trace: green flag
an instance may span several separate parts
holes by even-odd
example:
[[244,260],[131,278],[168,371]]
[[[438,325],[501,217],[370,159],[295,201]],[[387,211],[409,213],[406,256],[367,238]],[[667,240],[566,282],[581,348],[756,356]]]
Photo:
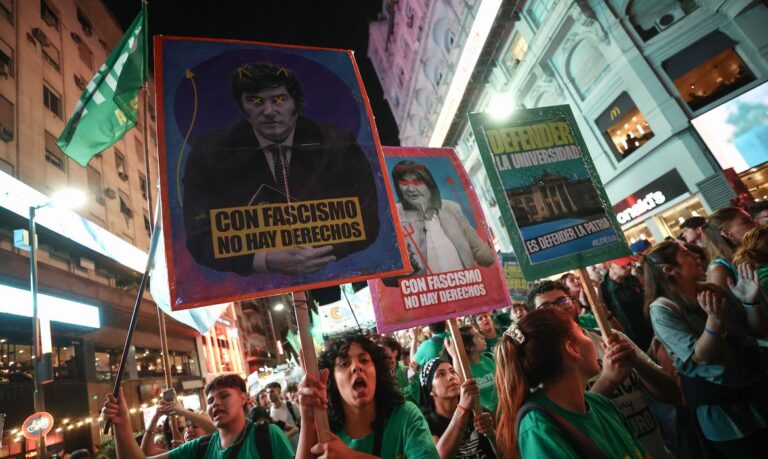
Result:
[[137,117],[138,93],[147,78],[146,8],[142,6],[142,10],[106,61],[94,76],[75,107],[74,112],[57,141],[57,145],[70,157],[84,167],[96,155],[112,145],[123,137],[126,132],[135,126]]
[[298,354],[299,354],[301,348],[299,336],[296,333],[289,329],[287,333],[286,338],[289,343],[293,348],[297,355]]

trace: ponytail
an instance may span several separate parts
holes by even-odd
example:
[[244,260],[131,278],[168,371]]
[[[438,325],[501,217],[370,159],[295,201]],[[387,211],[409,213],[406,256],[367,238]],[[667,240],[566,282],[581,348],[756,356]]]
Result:
[[552,307],[532,311],[517,323],[512,325],[502,336],[495,349],[496,370],[495,383],[499,401],[497,415],[499,420],[497,430],[497,444],[502,456],[512,459],[520,458],[517,427],[517,414],[532,390],[557,379],[564,373],[563,350],[565,343],[572,333],[573,320],[565,311]]

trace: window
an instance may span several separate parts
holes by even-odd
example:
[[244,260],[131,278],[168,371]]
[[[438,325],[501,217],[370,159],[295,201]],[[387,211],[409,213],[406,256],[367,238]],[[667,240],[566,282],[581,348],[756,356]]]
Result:
[[7,142],[13,141],[14,136],[14,127],[15,111],[13,103],[1,95],[0,96],[0,140]]
[[115,149],[115,158],[116,170],[120,179],[124,181],[128,181],[128,176],[126,172],[125,159],[122,153],[117,149]]
[[146,201],[147,199],[147,182],[145,177],[139,171],[139,185],[142,196]]
[[45,157],[46,161],[52,164],[62,171],[66,171],[66,162],[63,153],[56,143],[56,137],[46,131],[45,134]]
[[629,95],[625,91],[604,111],[596,121],[598,127],[615,156],[620,161],[638,149],[655,135],[646,120]]
[[93,53],[89,47],[85,43],[81,41],[78,46],[79,55],[82,62],[85,63],[88,68],[92,70],[93,68]]
[[27,344],[17,344],[6,338],[4,338],[2,343],[0,343],[0,362],[2,362],[2,366],[0,366],[0,383],[29,382],[33,382],[32,346]]
[[94,362],[96,377],[97,381],[104,382],[108,382],[113,381],[117,373],[121,352],[117,350],[111,349],[96,348],[94,354]]
[[79,89],[83,91],[86,89],[88,82],[82,77],[74,73],[73,78],[74,76],[74,81],[76,85]]
[[120,192],[119,201],[120,199],[120,211],[128,218],[133,218],[133,212],[128,203],[130,202],[127,194]]
[[103,206],[105,202],[101,178],[101,173],[90,165],[87,172],[88,184],[88,191],[92,194],[94,198],[97,203]]
[[11,48],[4,42],[0,39],[0,78],[13,78],[13,59],[12,57],[13,53]]
[[143,144],[139,139],[138,137],[134,137],[135,141],[135,153],[137,157],[140,164],[144,164],[144,148]]
[[41,17],[46,24],[58,30],[59,28],[59,18],[58,14],[49,4],[47,0],[41,0]]
[[630,22],[634,27],[641,39],[647,41],[664,31],[693,11],[698,8],[696,0],[654,0],[652,3],[645,0],[632,0],[628,3],[627,12]]
[[539,27],[543,22],[547,14],[552,8],[555,2],[554,0],[534,0],[529,4],[528,13],[535,27]]
[[92,36],[92,26],[90,21],[81,9],[78,6],[77,11],[77,19],[80,24],[83,31],[86,36]]
[[44,105],[53,113],[58,117],[61,118],[62,116],[61,97],[55,92],[46,85],[44,83],[43,97],[44,101]]
[[53,68],[58,72],[60,72],[60,53],[58,49],[52,45],[47,46],[42,48],[43,59]]
[[517,67],[522,61],[528,50],[528,44],[524,37],[520,33],[516,34],[511,43],[508,51],[504,58],[504,64],[511,75]]
[[755,76],[738,55],[735,50],[736,43],[724,33],[718,31],[710,34],[681,51],[662,63],[662,67],[673,81],[680,95],[693,112],[710,104],[755,80]]
[[[137,347],[135,355],[136,357],[137,372],[139,377],[164,377],[162,353],[159,350],[142,348]],[[178,376],[199,376],[199,369],[195,361],[189,354],[181,352],[170,351],[169,359],[171,375]]]
[[0,16],[4,17],[7,21],[13,24],[13,0],[0,0]]

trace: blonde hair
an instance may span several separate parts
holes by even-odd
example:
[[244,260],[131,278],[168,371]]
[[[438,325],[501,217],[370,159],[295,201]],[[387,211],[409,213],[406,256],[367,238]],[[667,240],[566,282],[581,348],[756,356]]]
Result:
[[759,225],[745,233],[739,248],[734,255],[733,261],[735,266],[746,262],[757,268],[768,263],[768,227]]

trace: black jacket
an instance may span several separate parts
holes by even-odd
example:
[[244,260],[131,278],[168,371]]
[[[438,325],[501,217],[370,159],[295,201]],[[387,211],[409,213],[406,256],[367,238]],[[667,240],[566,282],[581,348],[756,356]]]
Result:
[[[253,254],[215,259],[209,210],[213,209],[272,203],[287,203],[285,193],[279,190],[251,125],[245,119],[232,127],[201,135],[194,144],[186,163],[183,180],[183,211],[188,249],[198,263],[219,271],[235,272],[243,276],[251,274]],[[347,197],[359,197],[366,239],[336,244],[332,253],[338,259],[367,247],[375,241],[379,230],[377,193],[372,168],[363,151],[349,132],[333,126],[319,124],[301,116],[297,120],[291,151],[288,186],[292,202]]]

